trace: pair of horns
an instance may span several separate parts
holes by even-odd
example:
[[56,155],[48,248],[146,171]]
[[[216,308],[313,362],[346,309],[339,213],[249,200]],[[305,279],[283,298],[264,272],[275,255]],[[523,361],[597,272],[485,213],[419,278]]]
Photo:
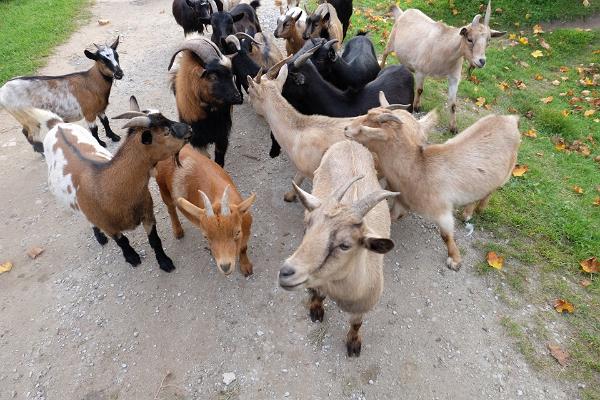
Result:
[[[406,110],[410,108],[410,105],[402,104],[390,104],[387,99],[383,91],[379,91],[379,100],[381,107],[383,107],[387,110],[393,111],[399,109]],[[397,122],[402,122],[400,119],[393,114],[388,114],[389,116],[393,116],[394,118],[393,120]],[[388,121],[392,120],[393,119],[388,119]],[[387,122],[385,121],[379,121],[382,122]],[[382,115],[383,116],[386,114]]]
[[263,45],[263,43],[256,40],[254,38],[247,34],[243,32],[238,32],[238,33],[227,36],[225,40],[226,42],[234,45],[237,51],[241,50],[240,38],[245,38],[249,40],[253,43],[259,45]]
[[185,40],[175,51],[168,66],[168,71],[172,67],[176,57],[181,51],[187,50],[191,51],[198,56],[203,67],[210,61],[214,59],[223,60],[224,56],[215,44],[205,37],[193,37]]
[[129,119],[129,121],[122,127],[123,129],[128,128],[143,127],[147,128],[151,126],[151,120],[146,113],[140,111],[140,108],[136,97],[132,95],[129,101],[130,107],[130,111],[121,114],[117,116],[113,117],[113,119]]
[[[120,34],[111,45],[105,44],[104,47],[109,47],[113,49],[113,50],[116,49],[119,43],[120,38]],[[95,43],[93,43],[97,50],[102,50],[102,47]]]
[[[486,12],[484,18],[484,24],[485,26],[489,27],[489,25],[491,14],[491,0],[490,0],[487,5]],[[477,14],[474,18],[471,25],[473,28],[477,27],[480,22],[481,16],[481,15]]]
[[[272,79],[276,78],[280,70],[294,55],[291,55],[280,61],[274,65],[268,70],[267,69],[266,75],[268,79]],[[256,83],[260,84],[261,82],[262,76],[265,74],[262,67],[261,67],[254,80]]]
[[[229,185],[227,185],[224,190],[221,200],[221,215],[226,216],[231,213],[229,205]],[[207,195],[203,191],[199,190],[199,193],[204,203],[204,207],[205,213],[207,217],[211,217],[215,215],[211,202]]]

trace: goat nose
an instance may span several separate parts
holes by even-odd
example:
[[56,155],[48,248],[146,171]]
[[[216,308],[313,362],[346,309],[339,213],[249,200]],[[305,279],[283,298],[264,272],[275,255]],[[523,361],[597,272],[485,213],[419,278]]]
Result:
[[228,274],[232,272],[231,269],[231,263],[225,263],[223,264],[222,264],[218,267],[221,269],[223,273]]
[[483,58],[482,58],[480,59],[479,60],[480,66],[483,67],[484,67],[484,66],[486,62],[487,61]]
[[295,269],[289,266],[283,266],[280,270],[279,274],[280,274],[281,277],[283,277],[287,278],[295,274]]

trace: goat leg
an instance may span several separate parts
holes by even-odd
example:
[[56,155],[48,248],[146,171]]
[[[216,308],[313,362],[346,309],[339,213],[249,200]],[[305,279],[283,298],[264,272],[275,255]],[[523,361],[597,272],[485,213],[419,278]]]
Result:
[[323,302],[326,296],[320,294],[319,290],[313,289],[308,289],[309,293],[309,314],[313,323],[317,321],[323,322],[324,317],[324,313]]
[[121,233],[117,233],[113,238],[122,251],[126,261],[134,267],[140,264],[141,262],[140,256],[137,253],[130,245],[127,237]]
[[221,166],[222,167],[224,167],[225,157],[226,152],[228,147],[228,139],[226,136],[225,138],[221,138],[221,140],[216,142],[215,143],[215,162]]
[[448,100],[450,108],[450,125],[449,129],[451,133],[455,134],[459,131],[457,130],[456,113],[456,98],[459,84],[460,80],[460,69],[458,77],[454,76],[448,76]]
[[347,356],[350,357],[356,356],[355,357],[361,356],[360,355],[362,344],[362,340],[359,334],[359,330],[362,325],[362,314],[352,314],[350,318],[350,329],[347,334],[346,346],[347,348]]
[[161,269],[166,272],[172,272],[175,268],[175,267],[171,259],[165,254],[160,237],[157,235],[156,225],[153,221],[151,224],[144,223],[144,227],[148,236],[148,239],[151,246],[155,253],[156,258],[160,268]]
[[272,132],[270,133],[272,144],[269,154],[271,158],[274,158],[280,155],[281,151],[281,148],[279,144],[275,138]]
[[101,112],[98,116],[105,130],[106,136],[112,140],[113,142],[117,142],[120,141],[121,137],[113,132],[109,124],[109,120],[105,114]]
[[88,125],[88,127],[93,136],[98,142],[102,147],[107,147],[106,143],[99,138],[98,133],[98,127],[94,121],[92,122],[87,121]]
[[106,236],[98,227],[94,226],[92,227],[94,235],[99,244],[103,246],[108,242],[108,238]]
[[435,218],[435,222],[439,225],[441,236],[447,246],[448,256],[446,263],[449,268],[455,271],[459,270],[461,266],[461,259],[460,252],[454,240],[454,218],[451,210],[450,210]]

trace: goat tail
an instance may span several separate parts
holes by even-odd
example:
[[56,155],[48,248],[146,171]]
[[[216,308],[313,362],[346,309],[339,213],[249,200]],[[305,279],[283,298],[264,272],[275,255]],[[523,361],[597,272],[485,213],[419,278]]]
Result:
[[395,20],[403,14],[403,11],[396,5],[394,5],[390,7],[390,12],[393,14],[394,18]]
[[24,107],[22,108],[6,108],[7,111],[22,125],[28,140],[32,143],[43,143],[45,137],[48,132],[58,124],[64,122],[62,118],[54,113],[48,110],[32,107]]

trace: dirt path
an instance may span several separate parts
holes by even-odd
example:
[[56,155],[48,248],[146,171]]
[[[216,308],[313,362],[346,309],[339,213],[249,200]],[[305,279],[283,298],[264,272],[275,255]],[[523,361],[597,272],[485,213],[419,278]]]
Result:
[[[302,234],[302,206],[281,201],[293,174],[286,156],[273,160],[268,157],[268,128],[247,103],[234,109],[234,128],[226,166],[243,193],[258,192],[250,254],[256,273],[247,280],[237,273],[226,279],[217,272],[201,235],[186,222],[186,237],[178,242],[172,237],[167,215],[153,183],[159,232],[178,269],[171,276],[159,271],[141,227],[129,236],[133,246],[147,256],[136,270],[128,266],[113,241],[103,248],[96,243],[86,222],[60,208],[47,190],[45,162],[26,144],[15,121],[4,113],[0,114],[0,204],[0,260],[11,259],[16,267],[0,277],[0,399],[280,399],[573,399],[575,395],[563,392],[556,381],[536,375],[513,348],[499,322],[506,310],[474,268],[480,257],[469,245],[484,236],[478,230],[468,239],[461,225],[457,238],[465,254],[465,267],[457,274],[444,268],[444,246],[433,226],[414,216],[394,224],[392,236],[398,245],[385,259],[386,286],[381,302],[363,324],[363,354],[358,360],[345,358],[346,317],[327,301],[325,324],[311,324],[304,303],[305,293],[288,293],[277,288],[277,272],[283,259],[297,246]],[[92,20],[56,51],[43,73],[63,73],[88,67],[82,50],[93,41],[107,41],[121,33],[120,55],[125,77],[113,90],[108,116],[126,109],[128,96],[134,93],[145,107],[159,107],[167,116],[176,117],[173,98],[167,87],[166,67],[173,48],[183,37],[170,12],[170,0],[98,0],[92,10]],[[274,29],[275,9],[269,0],[259,11],[265,29]],[[37,260],[30,260],[25,253],[33,245],[47,249]],[[226,388],[222,381],[224,372],[234,372],[237,380]],[[168,370],[173,372],[156,398],[157,391]],[[95,20],[108,18],[111,24],[100,28]]]

